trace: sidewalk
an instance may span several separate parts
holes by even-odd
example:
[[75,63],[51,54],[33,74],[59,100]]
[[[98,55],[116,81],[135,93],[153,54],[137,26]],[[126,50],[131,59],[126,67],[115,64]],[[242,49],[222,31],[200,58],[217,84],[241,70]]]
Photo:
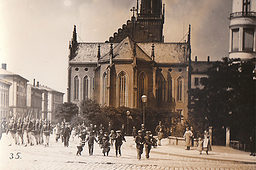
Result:
[[198,149],[197,151],[197,147],[192,147],[191,150],[185,150],[185,146],[174,145],[170,145],[168,139],[163,139],[162,141],[162,145],[152,149],[152,153],[164,154],[169,155],[179,156],[193,158],[205,159],[209,160],[228,161],[250,164],[256,164],[256,157],[250,156],[249,155],[250,153],[237,150],[236,150],[232,148],[221,146],[212,146],[212,151],[209,151],[209,155],[207,155],[204,151],[202,155],[200,155]]

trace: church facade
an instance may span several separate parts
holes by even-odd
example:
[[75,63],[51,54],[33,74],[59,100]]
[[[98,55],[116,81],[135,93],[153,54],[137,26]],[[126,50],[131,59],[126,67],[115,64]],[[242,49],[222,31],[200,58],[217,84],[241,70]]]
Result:
[[188,115],[188,98],[189,82],[190,78],[189,74],[190,52],[190,40],[183,43],[168,43],[164,42],[163,30],[164,18],[164,7],[161,0],[141,0],[140,8],[137,2],[137,9],[133,8],[133,16],[106,42],[97,42],[93,43],[79,42],[77,40],[76,25],[74,28],[72,40],[70,43],[70,48],[68,74],[68,102],[76,103],[79,107],[81,101],[90,99],[94,100],[103,106],[138,108],[142,106],[141,96],[146,95],[148,100],[146,105],[155,108],[171,107],[174,111],[180,113],[181,119],[187,119]]

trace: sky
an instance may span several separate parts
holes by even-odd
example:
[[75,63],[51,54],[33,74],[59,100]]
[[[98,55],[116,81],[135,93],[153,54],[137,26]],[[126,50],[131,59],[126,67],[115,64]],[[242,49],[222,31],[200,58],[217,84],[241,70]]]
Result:
[[[34,78],[42,84],[62,92],[66,93],[67,83],[68,53],[69,54],[68,46],[72,36],[73,25],[77,25],[78,41],[83,42],[104,42],[125,23],[132,15],[130,9],[136,5],[136,0],[0,0],[0,63],[7,63],[7,70],[19,74],[27,79],[32,83]],[[228,17],[231,12],[232,0],[162,0],[166,5],[166,14],[164,28],[164,32],[165,42],[179,42],[184,41],[183,37],[187,32],[190,23],[192,27],[192,59],[197,55],[199,60],[206,60],[207,56],[211,56],[211,60],[221,60],[222,57],[228,56],[229,38],[229,21]],[[66,102],[66,95],[64,99]]]

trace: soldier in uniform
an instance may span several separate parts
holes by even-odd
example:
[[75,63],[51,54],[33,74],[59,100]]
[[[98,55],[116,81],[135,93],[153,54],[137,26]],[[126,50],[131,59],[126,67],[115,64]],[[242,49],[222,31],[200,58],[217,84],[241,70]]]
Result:
[[39,143],[42,144],[44,143],[43,138],[43,127],[44,123],[42,119],[40,119],[39,124]]
[[43,127],[44,142],[45,147],[48,146],[49,146],[49,141],[51,129],[51,125],[50,121],[45,121]]
[[29,143],[28,134],[27,128],[28,126],[28,118],[24,118],[23,125],[22,129],[23,127],[23,140],[25,148]]
[[33,143],[33,139],[32,132],[33,126],[33,122],[28,118],[27,132],[28,136],[28,145],[29,143],[32,147]]
[[34,129],[34,133],[36,144],[37,146],[39,143],[40,132],[41,128],[40,130],[40,124],[39,119],[36,119],[35,128]]
[[103,148],[102,152],[104,156],[107,155],[108,156],[110,149],[109,137],[108,137],[107,133],[108,132],[104,133],[104,135],[102,139],[102,150]]
[[141,159],[141,155],[143,152],[144,143],[144,139],[142,133],[141,129],[140,131],[139,129],[138,134],[135,138],[136,147],[137,151],[137,159],[141,160],[139,159]]
[[145,150],[146,158],[149,159],[150,149],[151,151],[152,146],[154,146],[154,140],[152,136],[151,135],[150,137],[151,133],[150,131],[146,131],[146,136],[144,137],[145,145]]
[[119,130],[115,132],[117,132],[117,135],[115,139],[115,144],[116,156],[117,158],[118,154],[121,156],[121,147],[123,143],[123,141],[127,142],[126,141],[124,137],[121,132],[121,130]]
[[9,145],[10,147],[13,143],[17,144],[16,135],[17,124],[16,123],[14,119],[14,118],[13,116],[10,120],[9,125],[8,123],[8,128],[7,135],[10,131],[10,139],[11,143]]
[[89,136],[87,137],[86,142],[88,142],[89,155],[91,155],[89,156],[93,155],[94,141],[97,142],[98,142],[96,138],[91,131],[90,133],[89,131]]
[[17,138],[17,143],[18,145],[23,144],[23,120],[22,122],[21,118],[19,118],[17,124],[17,132],[16,130],[17,136],[16,135]]

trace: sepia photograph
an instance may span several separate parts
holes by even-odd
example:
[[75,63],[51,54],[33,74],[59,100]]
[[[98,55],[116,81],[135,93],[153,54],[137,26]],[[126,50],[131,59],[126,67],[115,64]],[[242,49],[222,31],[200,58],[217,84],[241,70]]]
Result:
[[145,170],[256,170],[256,0],[0,0],[0,170]]

